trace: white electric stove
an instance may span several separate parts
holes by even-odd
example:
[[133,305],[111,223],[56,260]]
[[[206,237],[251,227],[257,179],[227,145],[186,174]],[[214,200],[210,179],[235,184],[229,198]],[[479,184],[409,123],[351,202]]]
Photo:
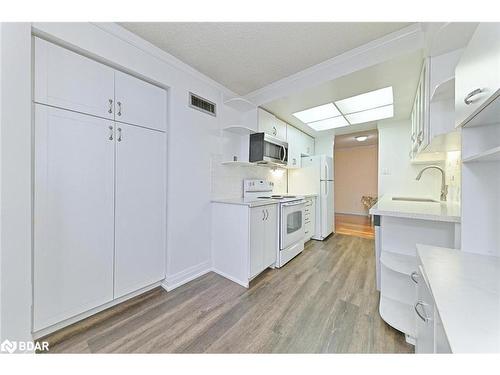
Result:
[[272,181],[253,179],[248,179],[244,181],[243,197],[245,201],[275,200],[279,203],[279,246],[277,246],[277,256],[276,267],[281,267],[304,250],[304,239],[305,235],[304,224],[304,214],[305,200],[303,196],[283,195],[273,195],[274,184]]

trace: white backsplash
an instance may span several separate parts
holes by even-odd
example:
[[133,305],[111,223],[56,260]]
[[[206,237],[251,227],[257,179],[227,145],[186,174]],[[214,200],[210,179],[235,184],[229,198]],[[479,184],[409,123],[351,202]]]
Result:
[[277,194],[287,194],[287,170],[278,168],[275,172],[271,168],[259,166],[248,166],[226,165],[222,165],[223,158],[219,155],[212,155],[211,162],[211,192],[212,198],[235,198],[242,197],[243,193],[243,179],[266,179],[274,182],[274,188],[273,192]]

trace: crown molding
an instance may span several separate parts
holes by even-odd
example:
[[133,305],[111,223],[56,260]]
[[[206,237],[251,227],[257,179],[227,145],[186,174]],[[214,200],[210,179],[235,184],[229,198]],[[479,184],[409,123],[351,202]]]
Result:
[[392,59],[400,55],[424,48],[424,31],[420,22],[407,27],[375,40],[318,64],[265,86],[246,95],[245,98],[258,106],[320,84]]

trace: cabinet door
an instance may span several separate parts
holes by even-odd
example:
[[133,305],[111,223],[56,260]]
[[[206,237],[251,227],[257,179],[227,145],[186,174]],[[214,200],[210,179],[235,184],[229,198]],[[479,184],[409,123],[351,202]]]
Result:
[[287,131],[288,153],[288,167],[293,168],[301,168],[301,149],[302,145],[300,135],[300,131],[294,127],[288,124]]
[[166,144],[165,133],[129,125],[116,124],[116,174],[115,241],[115,298],[122,296],[163,279],[165,275],[165,242],[166,220]]
[[263,259],[263,270],[276,262],[278,242],[278,211],[277,205],[265,206],[266,217],[264,221],[265,225],[264,234]]
[[315,142],[314,138],[304,133],[305,141],[305,146],[303,152],[304,155],[309,156],[314,155],[315,151]]
[[272,114],[258,107],[258,126],[259,132],[263,132],[276,138],[286,141],[286,123],[278,119]]
[[250,263],[249,272],[249,278],[252,278],[258,274],[263,270],[264,258],[263,251],[265,231],[264,230],[264,222],[266,215],[264,206],[260,207],[255,207],[250,209],[250,252],[249,259]]
[[117,71],[115,73],[115,96],[116,100],[115,107],[115,120],[122,122],[146,127],[166,131],[166,108],[167,102],[166,91],[158,87],[124,73]]
[[[479,109],[488,99],[500,89],[500,23],[480,23],[465,50],[455,70],[455,122],[456,126],[463,125],[475,111]],[[498,118],[493,120],[497,122]]]
[[274,135],[275,137],[284,141],[286,141],[287,137],[287,124],[283,121],[277,118],[276,119],[276,125],[275,123],[276,131],[276,135]]
[[34,98],[35,102],[40,103],[106,118],[113,119],[114,81],[114,72],[111,68],[73,52],[35,37],[35,51]]
[[111,301],[113,297],[113,233],[114,185],[114,145],[111,121],[37,104],[35,108],[34,213],[34,331],[39,330]]

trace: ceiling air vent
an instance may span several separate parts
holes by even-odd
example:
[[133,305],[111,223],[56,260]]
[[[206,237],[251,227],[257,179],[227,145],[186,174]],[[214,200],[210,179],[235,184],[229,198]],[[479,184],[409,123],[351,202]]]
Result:
[[189,95],[189,106],[193,108],[201,111],[208,114],[213,115],[211,116],[216,116],[216,104],[201,97],[190,92]]

